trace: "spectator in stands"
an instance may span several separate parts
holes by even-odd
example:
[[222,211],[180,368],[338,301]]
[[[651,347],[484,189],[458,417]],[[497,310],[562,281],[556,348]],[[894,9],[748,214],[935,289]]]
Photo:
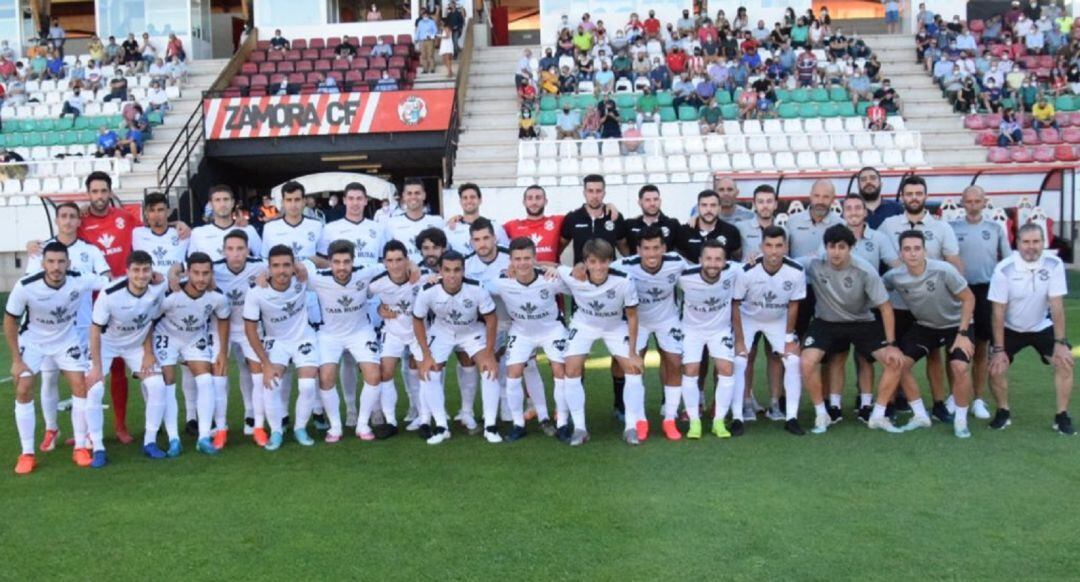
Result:
[[613,92],[615,89],[615,76],[608,61],[604,60],[601,63],[601,69],[594,74],[594,83],[596,90],[602,93]]
[[587,52],[578,52],[576,59],[576,68],[579,84],[585,82],[592,82],[595,72],[595,65],[592,56]]
[[437,25],[426,10],[423,10],[417,23],[416,30],[414,34],[414,43],[420,46],[420,64],[423,73],[431,73],[435,72],[435,58],[434,54],[435,50],[434,44],[438,33]]
[[957,49],[963,51],[970,51],[975,52],[977,49],[977,41],[975,37],[967,27],[962,27],[960,33],[955,39]]
[[264,224],[278,217],[281,214],[278,208],[274,203],[272,197],[268,194],[262,196],[262,204],[258,209],[256,213],[259,221]]
[[169,103],[168,96],[163,84],[157,81],[153,81],[148,91],[147,98],[148,107],[150,112],[159,111],[163,114],[171,108]]
[[824,48],[824,40],[828,35],[827,31],[820,21],[821,20],[814,20],[809,24],[808,36],[809,46],[816,48]]
[[892,128],[887,122],[887,112],[881,105],[879,100],[875,99],[871,103],[866,112],[867,128],[870,131],[886,131]]
[[376,39],[376,44],[371,47],[371,57],[381,57],[388,58],[392,56],[392,49],[390,45],[385,42],[381,36]]
[[387,70],[382,70],[381,77],[374,87],[374,91],[396,91],[399,87],[397,80],[391,78]]
[[745,120],[755,118],[758,95],[756,91],[748,90],[742,92],[739,96],[737,101],[739,118]]
[[890,34],[896,34],[899,32],[900,12],[900,5],[898,0],[881,0],[885,8],[885,18],[887,33]]
[[91,60],[98,62],[102,62],[106,57],[105,48],[99,37],[93,35],[89,41],[87,47],[87,52],[89,55]]
[[683,9],[681,18],[677,20],[676,25],[677,30],[681,33],[692,34],[696,33],[697,24],[696,20],[691,15],[689,9]]
[[574,50],[573,38],[571,32],[566,29],[560,31],[556,44],[556,57],[561,59],[561,57],[570,56],[572,57]]
[[994,78],[991,77],[986,80],[986,85],[981,95],[984,107],[989,111],[996,113],[1002,109],[1002,101],[1005,96],[1004,89],[998,86]]
[[142,43],[140,48],[141,58],[141,69],[145,69],[147,67],[157,59],[158,49],[151,39],[148,33],[144,32],[142,35]]
[[1024,78],[1023,83],[1017,92],[1018,96],[1019,105],[1024,112],[1032,112],[1040,93],[1039,85],[1034,75],[1030,74]]
[[334,48],[335,60],[346,60],[351,61],[357,54],[358,50],[358,46],[352,42],[346,34],[339,45]]
[[770,88],[767,90],[760,90],[756,91],[757,96],[755,106],[755,111],[754,115],[759,119],[775,118],[777,115],[777,109],[779,101],[774,90]]
[[110,89],[109,94],[104,97],[103,101],[107,103],[108,102],[115,99],[121,102],[127,101],[128,97],[128,85],[127,80],[122,76],[118,75],[110,81]]
[[76,87],[62,105],[62,109],[59,117],[62,119],[68,114],[72,115],[72,126],[74,126],[77,118],[85,112],[85,98],[82,96],[80,88]]
[[66,67],[63,56],[51,49],[47,60],[45,72],[43,78],[48,79],[63,79],[66,75]]
[[24,105],[28,102],[28,97],[25,90],[25,86],[24,82],[20,80],[17,77],[8,83],[6,89],[6,93],[4,97],[4,103],[13,107]]
[[382,16],[381,12],[376,4],[372,3],[365,15],[365,20],[369,22],[374,22],[382,20]]
[[443,20],[445,26],[449,27],[451,31],[451,45],[453,49],[453,56],[456,57],[461,46],[461,41],[466,21],[466,16],[463,7],[452,1],[449,4],[449,9]]
[[649,10],[649,17],[642,23],[642,30],[644,35],[647,40],[652,39],[659,39],[662,25],[660,21],[655,16],[655,10]]
[[569,67],[563,65],[559,78],[560,94],[572,94],[576,92],[578,84],[577,76],[573,73]]
[[977,110],[978,94],[973,77],[967,77],[963,79],[960,87],[955,96],[953,112],[966,113],[975,113]]
[[895,90],[891,87],[891,83],[889,79],[884,79],[880,88],[874,93],[874,97],[889,115],[899,114],[901,110],[901,105],[899,97]]
[[39,53],[29,59],[29,79],[33,80],[38,79],[43,79],[47,73],[48,60],[44,54]]
[[108,44],[103,47],[105,56],[106,57],[98,63],[111,65],[114,64],[118,64],[124,53],[123,48],[117,44],[114,36],[110,36],[108,39]]
[[118,156],[119,152],[118,148],[119,138],[116,132],[103,125],[99,129],[99,135],[96,142],[97,148],[97,157],[111,157]]
[[853,105],[857,106],[859,102],[869,100],[872,96],[872,89],[870,80],[862,67],[856,66],[853,74],[847,81],[846,86]]
[[77,57],[67,75],[68,81],[68,89],[73,89],[76,87],[85,87],[86,73],[86,68],[81,59]]
[[919,9],[916,16],[916,23],[920,32],[925,30],[929,27],[933,25],[936,14],[927,9],[925,3],[919,3]]
[[[440,32],[439,49],[439,54],[444,66],[447,71],[447,77],[452,79],[454,77],[453,64],[453,60],[455,56],[455,50],[453,34],[452,30],[447,26],[443,26]],[[535,81],[534,69],[529,68],[529,77],[530,83],[533,87],[534,93],[536,88]]]
[[536,107],[538,98],[537,91],[535,85],[527,79],[523,78],[519,80],[517,93],[518,101],[520,107],[526,107],[532,109]]
[[793,48],[809,48],[809,26],[804,18],[799,17],[790,32],[790,41]]
[[7,82],[14,78],[17,71],[16,66],[14,61],[8,59],[0,54],[0,81]]
[[158,58],[148,68],[147,73],[153,81],[157,81],[164,84],[169,80],[169,72],[163,59]]
[[1027,26],[1027,31],[1024,37],[1025,46],[1030,54],[1045,54],[1046,43],[1045,32],[1034,22],[1030,22]]
[[52,49],[63,58],[64,52],[64,46],[66,37],[66,33],[57,18],[53,18],[49,30],[49,37]]
[[182,41],[173,33],[169,33],[166,50],[166,58],[171,60],[182,61],[186,61],[186,52],[184,49]]
[[689,72],[685,72],[674,79],[672,86],[673,104],[676,110],[685,104],[691,104],[695,93],[695,86],[692,80]]
[[541,71],[540,80],[540,91],[542,95],[558,95],[560,92],[558,71],[554,65]]
[[597,139],[601,138],[602,119],[600,115],[599,107],[590,107],[585,110],[585,114],[581,121],[580,132],[581,139],[586,139],[590,138]]
[[293,90],[288,83],[287,78],[283,75],[279,83],[271,85],[268,91],[271,95],[282,96],[290,94]]
[[800,87],[809,87],[813,86],[816,72],[817,72],[817,59],[809,45],[804,45],[804,50],[798,57],[796,63],[797,80]]
[[636,120],[639,127],[646,121],[660,123],[660,109],[659,100],[655,92],[647,88],[638,99],[636,110]]
[[714,133],[719,135],[723,135],[723,118],[722,109],[715,99],[710,99],[705,106],[701,108],[699,116],[699,123],[700,133],[703,135]]
[[270,40],[270,50],[283,52],[288,50],[291,48],[291,44],[289,40],[283,37],[280,29],[275,29],[274,34]]
[[128,65],[140,62],[141,56],[139,44],[135,37],[134,33],[129,33],[127,37],[121,45],[121,52],[119,58],[118,64],[123,64]]
[[124,152],[123,157],[130,155],[131,159],[134,163],[139,163],[143,148],[145,137],[144,131],[137,127],[128,126],[124,139],[119,140],[117,151]]
[[1012,109],[1005,109],[1002,115],[1002,119],[999,125],[998,146],[1005,147],[1022,144],[1022,129],[1019,121]]
[[583,26],[579,25],[576,30],[572,38],[574,48],[577,53],[589,53],[592,49],[594,41],[594,37],[590,32],[585,30]]
[[544,50],[544,56],[539,59],[538,63],[538,67],[542,72],[552,67],[558,68],[558,58],[553,53],[552,47],[546,47]]
[[1042,130],[1047,128],[1060,129],[1055,117],[1056,111],[1054,105],[1049,101],[1044,93],[1040,93],[1036,102],[1033,106],[1031,111],[1033,120],[1032,125],[1038,136],[1042,139]]
[[9,179],[22,180],[28,175],[28,169],[25,164],[25,160],[20,154],[13,150],[9,150],[0,146],[0,161],[3,165],[0,169],[0,174]]
[[334,77],[329,76],[319,81],[317,88],[318,94],[339,94],[340,90]]
[[653,67],[648,75],[651,87],[653,91],[665,91],[670,89],[672,81],[671,73],[667,66],[659,58],[655,58],[653,63]]
[[556,115],[556,139],[577,139],[582,136],[580,135],[581,127],[581,119],[579,111],[572,108],[570,102],[564,102],[562,108]]
[[598,103],[597,107],[601,122],[600,131],[600,138],[617,138],[621,137],[621,121],[617,105],[609,93]]
[[519,139],[535,139],[539,137],[537,132],[536,121],[533,115],[533,110],[527,107],[523,107],[520,112],[519,119]]

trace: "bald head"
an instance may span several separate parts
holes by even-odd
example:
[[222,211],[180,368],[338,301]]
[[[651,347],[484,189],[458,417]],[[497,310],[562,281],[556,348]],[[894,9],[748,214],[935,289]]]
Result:
[[734,205],[737,198],[738,190],[735,181],[731,178],[725,177],[718,180],[716,189],[720,196],[720,205],[722,209],[729,209]]
[[813,218],[820,220],[829,212],[835,198],[836,192],[835,187],[830,180],[821,179],[814,182],[810,191],[809,209]]
[[982,219],[982,214],[987,204],[985,192],[983,188],[977,185],[971,185],[963,190],[961,202],[964,208],[967,219],[972,222],[976,222]]

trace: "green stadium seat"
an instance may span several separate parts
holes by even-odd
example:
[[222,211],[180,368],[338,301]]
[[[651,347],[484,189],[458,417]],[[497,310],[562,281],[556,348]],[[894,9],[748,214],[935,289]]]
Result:
[[78,143],[88,144],[91,143],[95,143],[97,140],[98,134],[96,130],[84,130],[79,132],[78,137]]
[[163,122],[163,112],[159,110],[153,111],[147,114],[147,118],[148,122],[152,125],[161,125]]
[[721,89],[716,92],[715,97],[716,102],[720,105],[724,105],[728,104],[733,103],[732,97],[730,92],[726,90]]
[[791,91],[790,99],[796,103],[804,103],[810,100],[809,94],[807,90],[803,88],[799,88]]
[[92,119],[85,116],[80,116],[75,122],[75,129],[79,130],[88,129],[94,126],[91,124]]
[[635,95],[630,93],[623,93],[615,96],[616,105],[621,109],[626,108],[634,108],[636,105],[637,99]]
[[578,95],[576,99],[576,107],[579,109],[588,109],[597,106],[597,100],[595,96],[588,94],[584,95]]
[[563,108],[565,104],[569,104],[572,109],[576,106],[576,101],[574,95],[561,95],[558,99],[558,108],[561,109]]
[[673,106],[673,94],[669,91],[661,91],[656,94],[658,102],[661,107],[669,107]]
[[726,104],[721,107],[722,115],[725,120],[734,120],[738,118],[738,106],[733,103],[729,103],[731,104]]
[[541,111],[540,113],[539,122],[541,126],[554,126],[556,123],[556,111]]
[[699,117],[698,110],[691,106],[684,105],[678,108],[678,117],[680,121],[697,121]]
[[549,111],[557,109],[558,105],[558,101],[555,97],[551,96],[543,96],[540,100],[540,107],[541,111]]
[[802,103],[800,106],[800,116],[803,118],[810,118],[819,117],[820,113],[818,104],[813,102],[806,103]]
[[6,147],[12,148],[15,147],[22,147],[25,143],[25,135],[28,134],[20,133],[14,133],[6,136]]
[[848,93],[846,89],[842,87],[834,87],[829,90],[829,96],[830,100],[836,102],[840,102],[849,101]]
[[827,118],[835,117],[839,116],[839,111],[838,104],[834,102],[819,103],[819,116]]
[[871,103],[867,101],[859,101],[857,108],[857,114],[860,116],[865,116],[868,109],[871,105]]
[[636,109],[632,106],[627,107],[619,107],[619,114],[622,121],[631,121],[636,119]]
[[672,122],[677,121],[677,117],[676,112],[674,108],[669,106],[665,106],[660,108],[660,118],[662,122]]
[[777,89],[774,91],[778,101],[783,102],[788,101],[791,99],[790,95],[790,91],[783,89]]
[[44,145],[43,136],[48,132],[36,132],[32,133],[26,134],[23,145],[27,147],[32,147]]
[[59,133],[59,137],[58,142],[59,145],[72,145],[76,143],[79,135],[77,131],[65,131]]
[[855,105],[848,101],[844,101],[846,102],[837,103],[839,115],[843,117],[853,117],[858,115],[856,111]]
[[1056,110],[1069,112],[1077,110],[1078,108],[1074,98],[1070,95],[1063,95],[1058,97],[1054,103]]
[[788,119],[798,118],[800,108],[798,104],[789,102],[782,102],[778,108],[778,113],[781,118]]
[[828,90],[823,87],[818,87],[811,90],[810,95],[810,100],[814,102],[822,103],[830,101],[830,94]]
[[61,135],[61,132],[49,132],[47,133],[41,134],[41,145],[50,147],[56,145],[60,145],[59,139]]

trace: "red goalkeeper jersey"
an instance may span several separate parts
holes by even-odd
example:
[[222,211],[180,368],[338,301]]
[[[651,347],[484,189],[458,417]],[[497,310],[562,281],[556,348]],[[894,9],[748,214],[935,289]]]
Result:
[[89,213],[81,219],[81,224],[77,233],[80,238],[96,246],[102,251],[114,277],[122,276],[126,271],[126,260],[131,250],[132,238],[132,232],[141,222],[125,208],[110,207],[104,216],[99,216]]
[[557,263],[559,261],[558,252],[559,239],[564,215],[554,215],[533,219],[516,219],[507,222],[504,226],[507,236],[512,240],[518,237],[530,237],[536,246],[536,261]]

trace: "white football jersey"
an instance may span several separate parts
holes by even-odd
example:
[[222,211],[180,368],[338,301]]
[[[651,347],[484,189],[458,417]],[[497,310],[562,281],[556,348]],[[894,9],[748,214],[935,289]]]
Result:
[[[510,258],[509,253],[505,248],[497,247],[496,255],[490,262],[486,262],[474,253],[466,257],[464,268],[465,277],[478,281],[482,286],[491,281],[498,280],[509,266]],[[510,318],[505,305],[497,296],[495,300],[497,317],[500,324],[509,326]]]
[[1017,252],[998,264],[993,273],[988,292],[988,299],[992,302],[1006,305],[1004,327],[1017,332],[1037,332],[1053,326],[1049,313],[1049,298],[1067,295],[1067,287],[1064,262],[1056,256],[1045,254],[1032,264],[1026,263]]
[[785,258],[779,270],[771,275],[765,269],[761,259],[743,266],[743,271],[737,279],[733,299],[741,301],[741,316],[760,322],[786,321],[789,302],[803,300],[806,296],[806,283],[803,268],[795,261]]
[[671,252],[664,255],[659,269],[656,273],[650,273],[642,267],[640,258],[636,255],[624,258],[613,263],[612,267],[628,274],[635,285],[638,299],[638,320],[645,325],[659,325],[678,319],[678,312],[675,300],[675,290],[678,277],[688,265],[677,253]]
[[399,337],[409,337],[413,334],[412,319],[413,305],[416,297],[425,283],[423,277],[414,282],[410,282],[407,274],[403,282],[399,283],[393,281],[388,272],[384,271],[372,279],[369,284],[369,294],[397,314],[397,317],[383,320],[383,331]]
[[290,341],[301,342],[310,328],[307,315],[307,298],[308,286],[300,282],[294,277],[291,281],[289,287],[283,291],[278,291],[271,286],[263,287],[255,286],[248,291],[244,301],[243,316],[245,320],[257,322],[262,321],[264,337],[278,341]]
[[406,246],[409,259],[416,264],[422,263],[422,255],[416,243],[416,237],[421,231],[433,227],[445,231],[445,222],[441,216],[426,214],[418,220],[413,220],[404,214],[390,217],[386,223],[387,227],[386,240],[398,240]]
[[497,303],[502,302],[511,319],[511,328],[517,334],[531,334],[542,335],[556,326],[563,327],[562,313],[556,301],[557,295],[568,293],[568,289],[561,279],[547,279],[543,271],[535,269],[536,278],[527,285],[521,283],[515,278],[511,278],[504,275],[494,280],[488,281],[485,285]]
[[412,316],[427,321],[429,314],[434,320],[429,327],[432,333],[448,333],[453,335],[462,332],[475,332],[484,327],[483,316],[494,312],[496,308],[492,297],[477,281],[466,278],[458,292],[453,294],[448,293],[440,282],[426,284],[415,299]]
[[387,239],[386,228],[384,224],[368,219],[354,222],[345,217],[325,224],[317,248],[317,255],[323,258],[328,258],[329,245],[336,240],[347,240],[355,245],[355,264],[364,266],[378,263],[381,258],[383,248]]
[[122,353],[128,350],[140,347],[150,330],[153,321],[160,316],[164,295],[168,288],[165,282],[155,285],[151,285],[140,295],[135,295],[129,290],[127,278],[122,278],[98,295],[93,308],[93,323],[102,329],[101,342],[113,349],[115,353]]
[[[467,255],[474,252],[471,242],[470,223],[460,219],[453,227],[447,225],[444,230],[446,234],[449,248],[462,254]],[[492,222],[497,245],[504,247],[509,246],[509,239],[503,227],[496,223]]]
[[220,227],[212,222],[193,229],[189,239],[187,251],[189,255],[196,252],[202,252],[210,256],[211,260],[216,261],[224,259],[224,237],[234,230],[241,230],[247,234],[249,253],[253,256],[261,256],[262,250],[262,240],[258,233],[252,225],[241,227],[234,223],[226,227]]
[[180,346],[188,345],[209,335],[210,325],[217,325],[211,319],[228,319],[230,314],[229,304],[224,295],[216,289],[209,289],[197,297],[189,295],[185,288],[177,292],[167,291],[161,309],[161,318],[157,324],[156,332],[167,336]]
[[[100,279],[98,283],[98,288],[103,288],[107,283],[111,275],[109,266],[102,251],[97,247],[81,239],[76,239],[74,243],[68,246],[69,264],[68,269],[79,273],[85,277],[96,277]],[[75,326],[82,328],[88,328],[91,323],[92,307],[92,295],[87,294],[79,308]],[[43,255],[39,254],[27,256],[26,274],[31,275],[43,271],[42,264]],[[42,243],[42,250],[48,243],[59,242],[57,238],[53,237]]]
[[102,288],[104,280],[98,277],[82,275],[76,271],[68,271],[64,283],[56,289],[45,282],[45,272],[39,272],[24,278],[17,283],[9,295],[5,309],[9,315],[21,319],[26,315],[19,332],[19,344],[50,345],[70,337],[77,323],[77,319],[83,302],[88,301],[92,291]]
[[146,251],[152,258],[154,271],[165,275],[173,265],[182,264],[187,254],[189,240],[181,240],[175,228],[169,227],[160,235],[154,233],[149,227],[141,226],[135,228],[132,233],[132,250]]
[[347,338],[360,329],[369,329],[373,327],[368,315],[368,301],[372,295],[369,289],[371,280],[386,270],[380,265],[376,264],[368,267],[358,266],[354,268],[348,281],[342,284],[335,279],[330,269],[310,271],[308,286],[317,296],[323,323],[319,329],[320,336],[327,335],[337,338]]
[[233,271],[223,259],[214,262],[214,275],[215,283],[219,291],[223,293],[230,306],[230,338],[243,338],[245,333],[244,327],[243,308],[246,295],[249,289],[254,286],[257,278],[260,274],[266,271],[266,263],[262,259],[248,257],[240,271]]
[[700,266],[684,270],[678,280],[678,285],[683,291],[682,308],[682,326],[684,331],[693,330],[702,332],[723,334],[731,330],[731,303],[743,265],[736,262],[727,262],[717,281],[711,283],[703,279]]
[[574,327],[586,326],[592,329],[603,332],[619,330],[624,324],[624,308],[638,306],[638,298],[634,284],[625,273],[612,269],[603,284],[596,285],[588,280],[580,281],[574,278],[570,267],[559,266],[560,278],[572,294],[575,308],[572,317],[572,323]]
[[307,260],[316,256],[318,244],[322,237],[323,223],[315,219],[303,217],[295,224],[290,224],[283,216],[266,223],[263,228],[263,243],[262,254],[263,258],[267,258],[271,249],[278,245],[284,245],[292,249],[294,256],[296,260]]

